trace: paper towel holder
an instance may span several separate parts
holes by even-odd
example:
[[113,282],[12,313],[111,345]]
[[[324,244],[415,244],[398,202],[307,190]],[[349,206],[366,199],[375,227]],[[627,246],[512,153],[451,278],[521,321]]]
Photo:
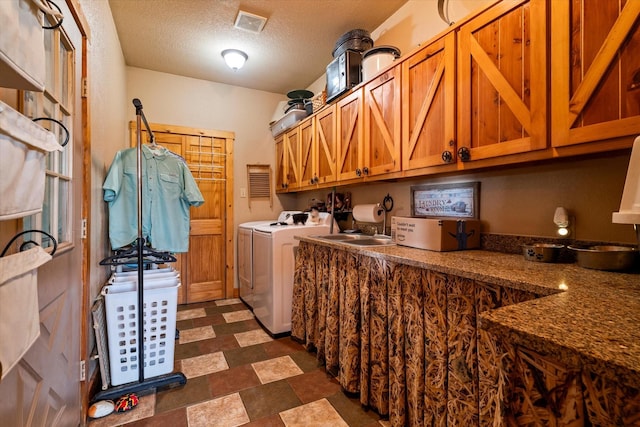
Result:
[[619,211],[612,214],[612,222],[622,224],[633,224],[636,232],[637,241],[640,248],[640,135],[634,141],[628,168]]

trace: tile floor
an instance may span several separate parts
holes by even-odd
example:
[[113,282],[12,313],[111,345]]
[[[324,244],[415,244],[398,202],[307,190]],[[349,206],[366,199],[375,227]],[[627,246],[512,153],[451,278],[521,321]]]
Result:
[[238,298],[178,307],[177,328],[181,334],[175,350],[175,369],[185,374],[188,383],[184,386],[141,396],[137,409],[124,413],[114,413],[104,418],[91,420],[89,427],[121,426],[136,427],[164,426],[179,427],[283,426],[292,427],[330,426],[375,427],[389,425],[374,412],[363,409],[358,399],[345,395],[336,380],[325,373],[313,355],[289,337],[273,339],[262,329],[242,301]]

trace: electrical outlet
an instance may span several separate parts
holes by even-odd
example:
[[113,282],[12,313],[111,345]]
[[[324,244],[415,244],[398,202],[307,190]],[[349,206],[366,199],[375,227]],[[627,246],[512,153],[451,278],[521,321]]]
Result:
[[240,188],[240,197],[242,198],[246,198],[247,196],[247,192],[246,188]]

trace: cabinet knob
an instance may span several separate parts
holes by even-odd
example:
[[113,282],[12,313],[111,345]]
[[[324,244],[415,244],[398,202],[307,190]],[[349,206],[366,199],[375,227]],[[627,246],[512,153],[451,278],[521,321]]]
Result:
[[363,169],[363,172],[365,176],[368,176],[369,174],[369,168],[365,166]]
[[442,152],[442,160],[446,163],[451,163],[453,159],[453,155],[451,151],[450,151],[447,150]]
[[468,147],[462,147],[458,149],[457,154],[461,161],[465,162],[471,160],[471,156],[470,151]]
[[356,168],[355,172],[358,177],[362,176],[362,172],[360,168]]

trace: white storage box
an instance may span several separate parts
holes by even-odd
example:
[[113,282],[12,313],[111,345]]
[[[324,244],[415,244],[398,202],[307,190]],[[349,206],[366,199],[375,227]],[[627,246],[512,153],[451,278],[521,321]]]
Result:
[[4,220],[22,217],[40,212],[43,204],[45,185],[45,154],[55,150],[62,151],[63,147],[57,143],[55,135],[0,101],[0,145],[2,153],[0,159],[0,220]]
[[307,110],[293,109],[288,112],[281,118],[275,122],[270,126],[273,137],[278,135],[290,128],[294,125],[299,121],[307,117]]
[[[139,380],[138,331],[137,285],[134,281],[115,285],[106,285],[101,292],[105,299],[105,308],[109,353],[109,365],[112,385],[119,385]],[[177,291],[180,284],[177,280],[161,284],[144,284],[144,379],[173,372],[174,359],[177,301]]]
[[391,220],[391,233],[392,241],[399,245],[436,251],[451,251],[476,248],[480,247],[480,221],[476,220],[436,219],[426,218],[400,217],[393,216]]

